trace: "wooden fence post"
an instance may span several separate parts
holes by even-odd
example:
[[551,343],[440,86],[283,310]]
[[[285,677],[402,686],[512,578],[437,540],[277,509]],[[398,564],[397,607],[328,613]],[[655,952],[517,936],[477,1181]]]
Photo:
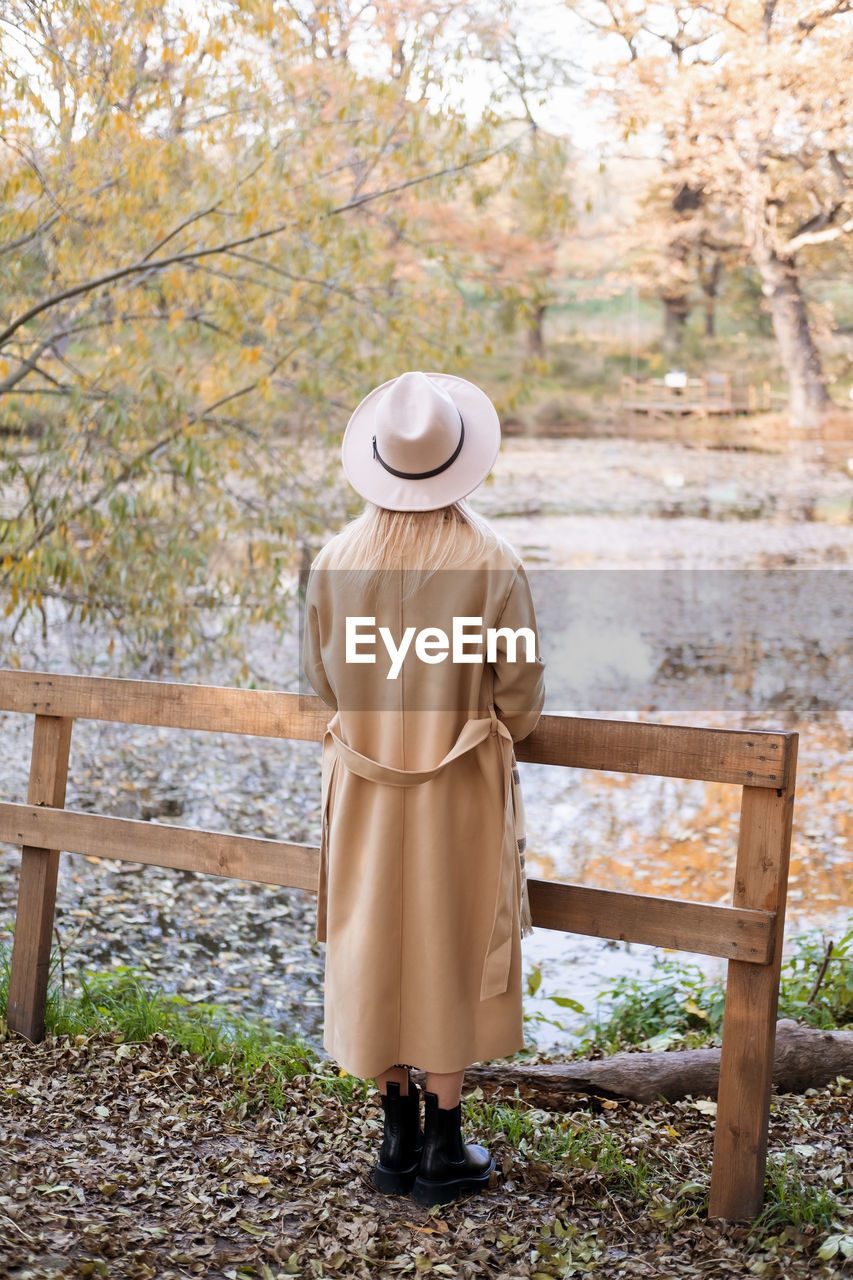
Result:
[[743,792],[733,905],[771,911],[776,914],[775,945],[771,962],[765,966],[729,960],[726,994],[709,1216],[738,1220],[753,1219],[760,1212],[763,1201],[778,996],[797,758],[797,735],[791,735],[786,786],[781,791],[745,786]]
[[[43,1038],[59,856],[59,851],[23,846],[17,911],[10,976],[7,1017],[8,1026],[35,1043]],[[64,806],[73,718],[36,714],[27,802],[33,805]]]

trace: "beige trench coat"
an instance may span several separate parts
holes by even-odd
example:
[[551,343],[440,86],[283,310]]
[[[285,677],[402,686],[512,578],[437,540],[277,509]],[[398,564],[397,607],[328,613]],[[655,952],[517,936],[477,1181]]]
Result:
[[[398,645],[406,627],[438,627],[451,637],[454,616],[482,619],[482,628],[536,628],[528,581],[515,551],[504,541],[470,569],[438,571],[409,598],[400,573],[348,574],[339,568],[339,541],[333,538],[314,562],[306,593],[302,667],[315,691],[335,710],[323,743],[323,828],[316,937],[326,942],[324,1047],[346,1071],[367,1079],[400,1062],[436,1072],[453,1072],[475,1062],[508,1055],[522,1048],[520,867],[512,801],[513,743],[534,728],[544,704],[543,665],[537,653],[529,662],[522,642],[514,657],[499,634],[494,662],[485,662],[485,643],[464,646],[475,661],[423,661],[412,644],[395,679],[378,629],[385,625]],[[362,634],[376,633],[376,644],[361,643],[358,653],[376,656],[374,664],[346,662],[346,617],[374,618],[375,625],[359,624]]]

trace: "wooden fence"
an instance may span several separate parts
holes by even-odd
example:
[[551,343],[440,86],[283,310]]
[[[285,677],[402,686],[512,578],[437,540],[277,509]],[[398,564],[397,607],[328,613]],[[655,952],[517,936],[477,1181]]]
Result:
[[[752,1219],[762,1206],[798,738],[795,733],[724,730],[543,715],[534,732],[516,747],[518,759],[542,764],[723,782],[743,788],[732,906],[714,905],[537,880],[529,882],[532,919],[540,927],[726,957],[728,969],[709,1217]],[[0,803],[0,840],[23,846],[7,1015],[8,1026],[35,1042],[43,1037],[59,850],[317,891],[318,849],[307,845],[72,811],[64,807],[72,727],[77,718],[320,742],[329,714],[317,697],[288,693],[0,670],[0,710],[35,715],[28,803]]]

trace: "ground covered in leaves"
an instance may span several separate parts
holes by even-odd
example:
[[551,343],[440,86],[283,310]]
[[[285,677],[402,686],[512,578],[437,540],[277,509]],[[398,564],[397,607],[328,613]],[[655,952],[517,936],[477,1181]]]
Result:
[[486,1142],[496,1157],[500,1177],[490,1193],[432,1211],[373,1191],[370,1173],[381,1136],[381,1110],[360,1082],[338,1077],[330,1063],[306,1059],[290,1081],[265,1064],[245,1087],[226,1065],[211,1066],[158,1033],[142,1043],[126,1043],[111,1031],[88,1035],[50,1035],[38,1046],[12,1034],[1,1043],[3,1104],[0,1150],[0,1275],[15,1280],[47,1280],[60,1276],[236,1279],[240,1277],[437,1275],[450,1277],[665,1276],[829,1276],[850,1274],[853,1226],[846,1199],[853,1172],[853,1093],[847,1081],[804,1098],[773,1098],[767,1209],[753,1226],[706,1221],[714,1106],[706,1101],[644,1106],[572,1098],[570,1112],[546,1113],[515,1099],[469,1098],[466,1104],[466,1136]]

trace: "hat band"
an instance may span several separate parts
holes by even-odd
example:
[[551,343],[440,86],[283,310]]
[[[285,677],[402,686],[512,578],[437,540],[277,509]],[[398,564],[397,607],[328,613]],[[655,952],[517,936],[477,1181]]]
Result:
[[372,438],[373,456],[385,470],[396,477],[409,480],[425,479],[435,476],[443,472],[452,465],[460,453],[464,438],[464,422],[460,412],[460,437],[457,445],[451,456],[444,462],[433,469],[421,472],[407,472],[396,469],[388,464],[381,456],[378,449],[375,434]]

